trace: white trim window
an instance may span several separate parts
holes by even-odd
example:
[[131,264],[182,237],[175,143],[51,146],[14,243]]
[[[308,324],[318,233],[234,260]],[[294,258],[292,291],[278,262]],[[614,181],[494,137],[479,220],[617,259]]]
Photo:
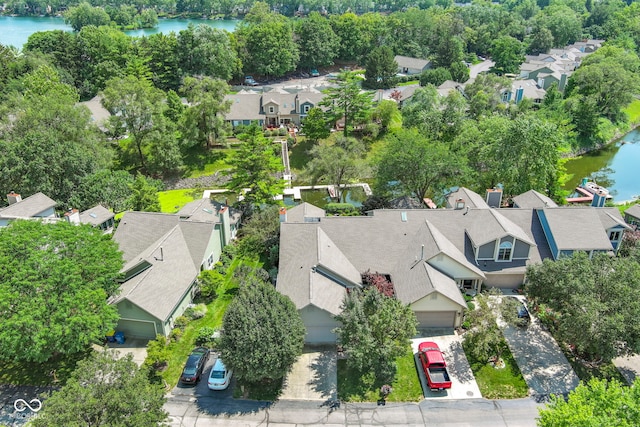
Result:
[[622,231],[616,230],[609,232],[609,237],[610,241],[615,242],[619,241],[621,237],[621,232]]
[[272,114],[276,111],[275,110],[273,106],[269,106],[269,113]]
[[505,241],[500,244],[497,256],[496,261],[511,261],[513,245],[511,242]]

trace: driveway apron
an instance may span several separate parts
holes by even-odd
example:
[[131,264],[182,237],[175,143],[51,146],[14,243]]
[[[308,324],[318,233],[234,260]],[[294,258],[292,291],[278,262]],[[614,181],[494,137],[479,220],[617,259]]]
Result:
[[337,361],[336,346],[324,348],[317,348],[305,347],[302,354],[294,364],[291,371],[287,376],[284,387],[279,399],[284,400],[310,400],[331,402],[337,398]]

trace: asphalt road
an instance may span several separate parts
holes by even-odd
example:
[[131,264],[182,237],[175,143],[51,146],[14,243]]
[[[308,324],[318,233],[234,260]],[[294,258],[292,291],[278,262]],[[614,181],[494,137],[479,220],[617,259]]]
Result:
[[169,425],[177,427],[234,426],[309,426],[313,425],[336,426],[362,426],[375,425],[394,426],[485,427],[534,427],[539,405],[533,399],[499,400],[494,401],[482,399],[441,401],[425,400],[419,403],[389,403],[385,406],[379,406],[374,403],[352,404],[343,404],[335,408],[324,406],[320,402],[304,401],[280,401],[271,405],[261,402],[221,399],[206,397],[194,402],[179,396],[172,396],[164,407],[170,414]]

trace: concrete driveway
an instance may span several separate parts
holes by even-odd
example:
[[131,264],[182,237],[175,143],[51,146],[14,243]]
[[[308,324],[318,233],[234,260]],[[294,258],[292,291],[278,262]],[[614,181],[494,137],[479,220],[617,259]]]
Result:
[[[498,317],[498,324],[503,329],[503,334],[512,353],[529,388],[529,393],[534,397],[543,399],[550,394],[565,395],[577,387],[580,381],[566,358],[551,334],[542,328],[537,318],[532,315],[530,325],[521,328],[508,325]],[[525,296],[516,296],[521,302],[526,302]]]
[[424,341],[433,341],[438,345],[443,353],[451,379],[452,385],[451,389],[440,392],[432,392],[428,387],[424,373],[421,368],[417,369],[421,382],[425,399],[477,399],[482,397],[476,381],[462,347],[462,338],[452,330],[444,330],[442,331],[435,331],[426,333],[422,333],[420,338],[412,339],[412,348],[414,355],[417,354],[419,344]]
[[283,390],[279,398],[281,400],[304,400],[330,402],[337,398],[337,361],[336,346],[329,347],[305,347],[302,354],[294,364],[292,370],[287,376]]

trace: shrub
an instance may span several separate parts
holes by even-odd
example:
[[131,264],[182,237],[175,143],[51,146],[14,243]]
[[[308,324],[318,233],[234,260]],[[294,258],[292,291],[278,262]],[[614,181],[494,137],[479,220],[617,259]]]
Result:
[[173,329],[172,330],[169,335],[170,340],[174,342],[178,342],[180,339],[183,333],[183,331],[181,328],[177,328],[177,327]]
[[196,346],[204,346],[211,347],[214,341],[213,336],[215,332],[215,328],[206,326],[199,329],[196,335],[195,342]]
[[325,207],[325,211],[329,214],[337,214],[342,216],[357,215],[359,212],[357,208],[353,205],[348,203],[328,203]]
[[206,270],[201,273],[199,277],[200,287],[200,293],[202,297],[206,300],[211,300],[215,299],[218,295],[218,289],[223,283],[225,278],[223,274],[216,270]]
[[279,128],[278,131],[278,136],[284,136],[288,134],[287,129],[283,127],[284,128]]
[[295,143],[295,139],[293,137],[289,136],[287,138],[287,145],[288,149],[292,149]]
[[199,305],[189,307],[185,311],[184,315],[192,320],[198,319],[204,317],[207,311],[207,308],[205,304],[197,304]]
[[271,131],[267,130],[264,130],[263,135],[263,136],[267,138],[272,136]]
[[468,301],[467,304],[468,310],[473,310],[475,309],[475,305],[472,301]]
[[180,316],[175,319],[174,326],[177,328],[183,328],[189,323],[190,319],[187,317],[183,315],[181,316]]
[[166,367],[167,363],[169,359],[169,352],[167,347],[168,343],[167,339],[164,335],[158,334],[155,340],[149,341],[147,348],[147,356],[145,360],[144,364],[154,369],[160,369]]

